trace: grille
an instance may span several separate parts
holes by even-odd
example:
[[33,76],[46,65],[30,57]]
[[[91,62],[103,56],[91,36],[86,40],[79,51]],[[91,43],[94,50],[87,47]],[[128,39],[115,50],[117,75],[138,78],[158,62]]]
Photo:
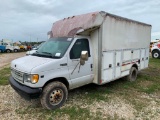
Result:
[[14,79],[18,81],[23,82],[23,73],[19,71],[13,69],[12,68],[11,73]]

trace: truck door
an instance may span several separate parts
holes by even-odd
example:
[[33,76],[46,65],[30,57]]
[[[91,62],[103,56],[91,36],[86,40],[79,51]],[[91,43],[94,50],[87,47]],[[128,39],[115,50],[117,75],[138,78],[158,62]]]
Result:
[[[73,46],[72,47],[69,54],[68,64],[70,76],[72,89],[73,88],[78,87],[84,85],[88,83],[91,83],[93,80],[93,62],[90,51],[90,47],[88,39],[77,39]],[[84,65],[80,65],[80,61],[81,51],[88,51],[88,61],[86,61]]]

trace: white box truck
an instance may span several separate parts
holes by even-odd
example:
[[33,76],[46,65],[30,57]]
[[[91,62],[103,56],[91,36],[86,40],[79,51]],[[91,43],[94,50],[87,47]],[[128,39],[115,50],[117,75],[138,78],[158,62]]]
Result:
[[90,83],[94,83],[100,85],[113,81],[126,76],[128,80],[132,81],[136,80],[138,71],[142,70],[148,67],[149,55],[149,46],[151,38],[151,25],[146,24],[111,14],[102,11],[69,17],[58,21],[54,23],[52,28],[49,34],[49,40],[42,45],[37,51],[37,52],[30,56],[26,56],[12,61],[11,64],[11,76],[9,80],[11,85],[20,95],[24,96],[28,96],[32,98],[36,97],[40,97],[40,99],[42,106],[48,109],[54,109],[58,108],[62,106],[66,100],[68,95],[68,90],[76,88]]

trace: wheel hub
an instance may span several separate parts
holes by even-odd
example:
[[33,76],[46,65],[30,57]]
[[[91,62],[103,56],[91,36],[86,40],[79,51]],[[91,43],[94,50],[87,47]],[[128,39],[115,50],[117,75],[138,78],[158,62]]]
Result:
[[158,53],[154,53],[154,57],[156,58],[160,55]]
[[63,91],[61,89],[57,89],[53,91],[52,92],[50,95],[50,102],[52,105],[56,105],[60,103],[62,101],[63,97]]

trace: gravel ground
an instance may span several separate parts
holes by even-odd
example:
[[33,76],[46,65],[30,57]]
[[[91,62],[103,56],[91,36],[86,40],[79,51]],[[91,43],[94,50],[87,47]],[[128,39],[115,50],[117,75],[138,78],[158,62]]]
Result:
[[[160,103],[159,105],[160,99],[158,98],[153,97],[155,96],[141,95],[142,98],[145,98],[150,101],[150,105],[145,107],[140,111],[138,111],[129,103],[125,100],[119,97],[109,95],[110,99],[108,102],[100,101],[98,102],[96,101],[91,104],[84,104],[84,101],[81,99],[77,99],[78,95],[74,92],[69,95],[69,99],[66,103],[62,108],[66,108],[70,106],[78,106],[81,108],[86,108],[90,111],[90,115],[95,117],[97,112],[101,114],[102,119],[107,119],[107,116],[113,116],[110,118],[115,119],[115,114],[119,119],[132,120],[139,120],[148,119],[155,120],[159,120],[160,116]],[[41,107],[40,100],[38,99],[30,101],[27,101],[22,98],[8,85],[6,86],[0,86],[0,116],[1,120],[19,120],[24,119],[24,120],[28,119],[35,120],[39,120],[41,114],[45,114],[45,112],[43,112],[43,108]],[[19,111],[26,109],[31,106],[32,106],[33,110],[38,110],[35,115],[35,111],[33,114],[29,113],[24,113],[19,114],[18,110]],[[54,120],[69,120],[69,116],[65,115],[55,117]],[[41,112],[37,112],[39,111],[41,111]]]
[[[107,101],[96,101],[91,104],[84,103],[86,102],[82,100],[81,100],[79,95],[75,92],[70,92],[69,95],[68,100],[64,106],[62,108],[66,108],[70,106],[78,106],[81,108],[87,108],[90,112],[90,116],[95,116],[97,112],[101,114],[102,119],[107,119],[107,116],[113,116],[112,120],[113,119],[114,119],[115,114],[118,118],[127,120],[129,119],[133,119],[140,120],[147,119],[158,120],[160,117],[160,102],[159,95],[152,95],[142,94],[138,97],[146,100],[146,101],[149,105],[145,107],[141,110],[137,111],[132,104],[132,103],[127,102],[125,99],[118,97],[117,96],[113,94],[112,96],[109,95],[110,100],[106,102]],[[40,101],[39,99],[30,101],[27,101],[22,98],[12,89],[10,85],[5,85],[7,86],[0,86],[0,120],[16,120],[27,119],[38,120],[42,114],[45,114],[42,107],[41,106]],[[1,54],[0,57],[0,69],[9,64],[12,60],[26,55],[23,51],[23,53],[19,53]],[[23,113],[19,114],[19,111],[23,110],[31,106],[33,110],[37,110],[42,111],[35,114],[26,113],[24,115]],[[64,115],[61,117],[54,118],[54,120],[68,120],[70,116]]]
[[[26,108],[32,105],[32,106],[36,106],[40,105],[40,101],[38,100],[27,101],[19,96],[11,87],[10,85],[5,85],[7,86],[0,86],[0,119],[3,120],[21,120],[22,118],[22,116],[16,113],[17,110]],[[33,118],[28,114],[24,114],[23,117],[23,119],[32,119],[36,119],[36,116]]]
[[0,54],[0,69],[1,69],[5,66],[9,64],[10,64],[11,61],[17,58],[25,56],[25,52],[21,52],[17,53],[12,53]]

